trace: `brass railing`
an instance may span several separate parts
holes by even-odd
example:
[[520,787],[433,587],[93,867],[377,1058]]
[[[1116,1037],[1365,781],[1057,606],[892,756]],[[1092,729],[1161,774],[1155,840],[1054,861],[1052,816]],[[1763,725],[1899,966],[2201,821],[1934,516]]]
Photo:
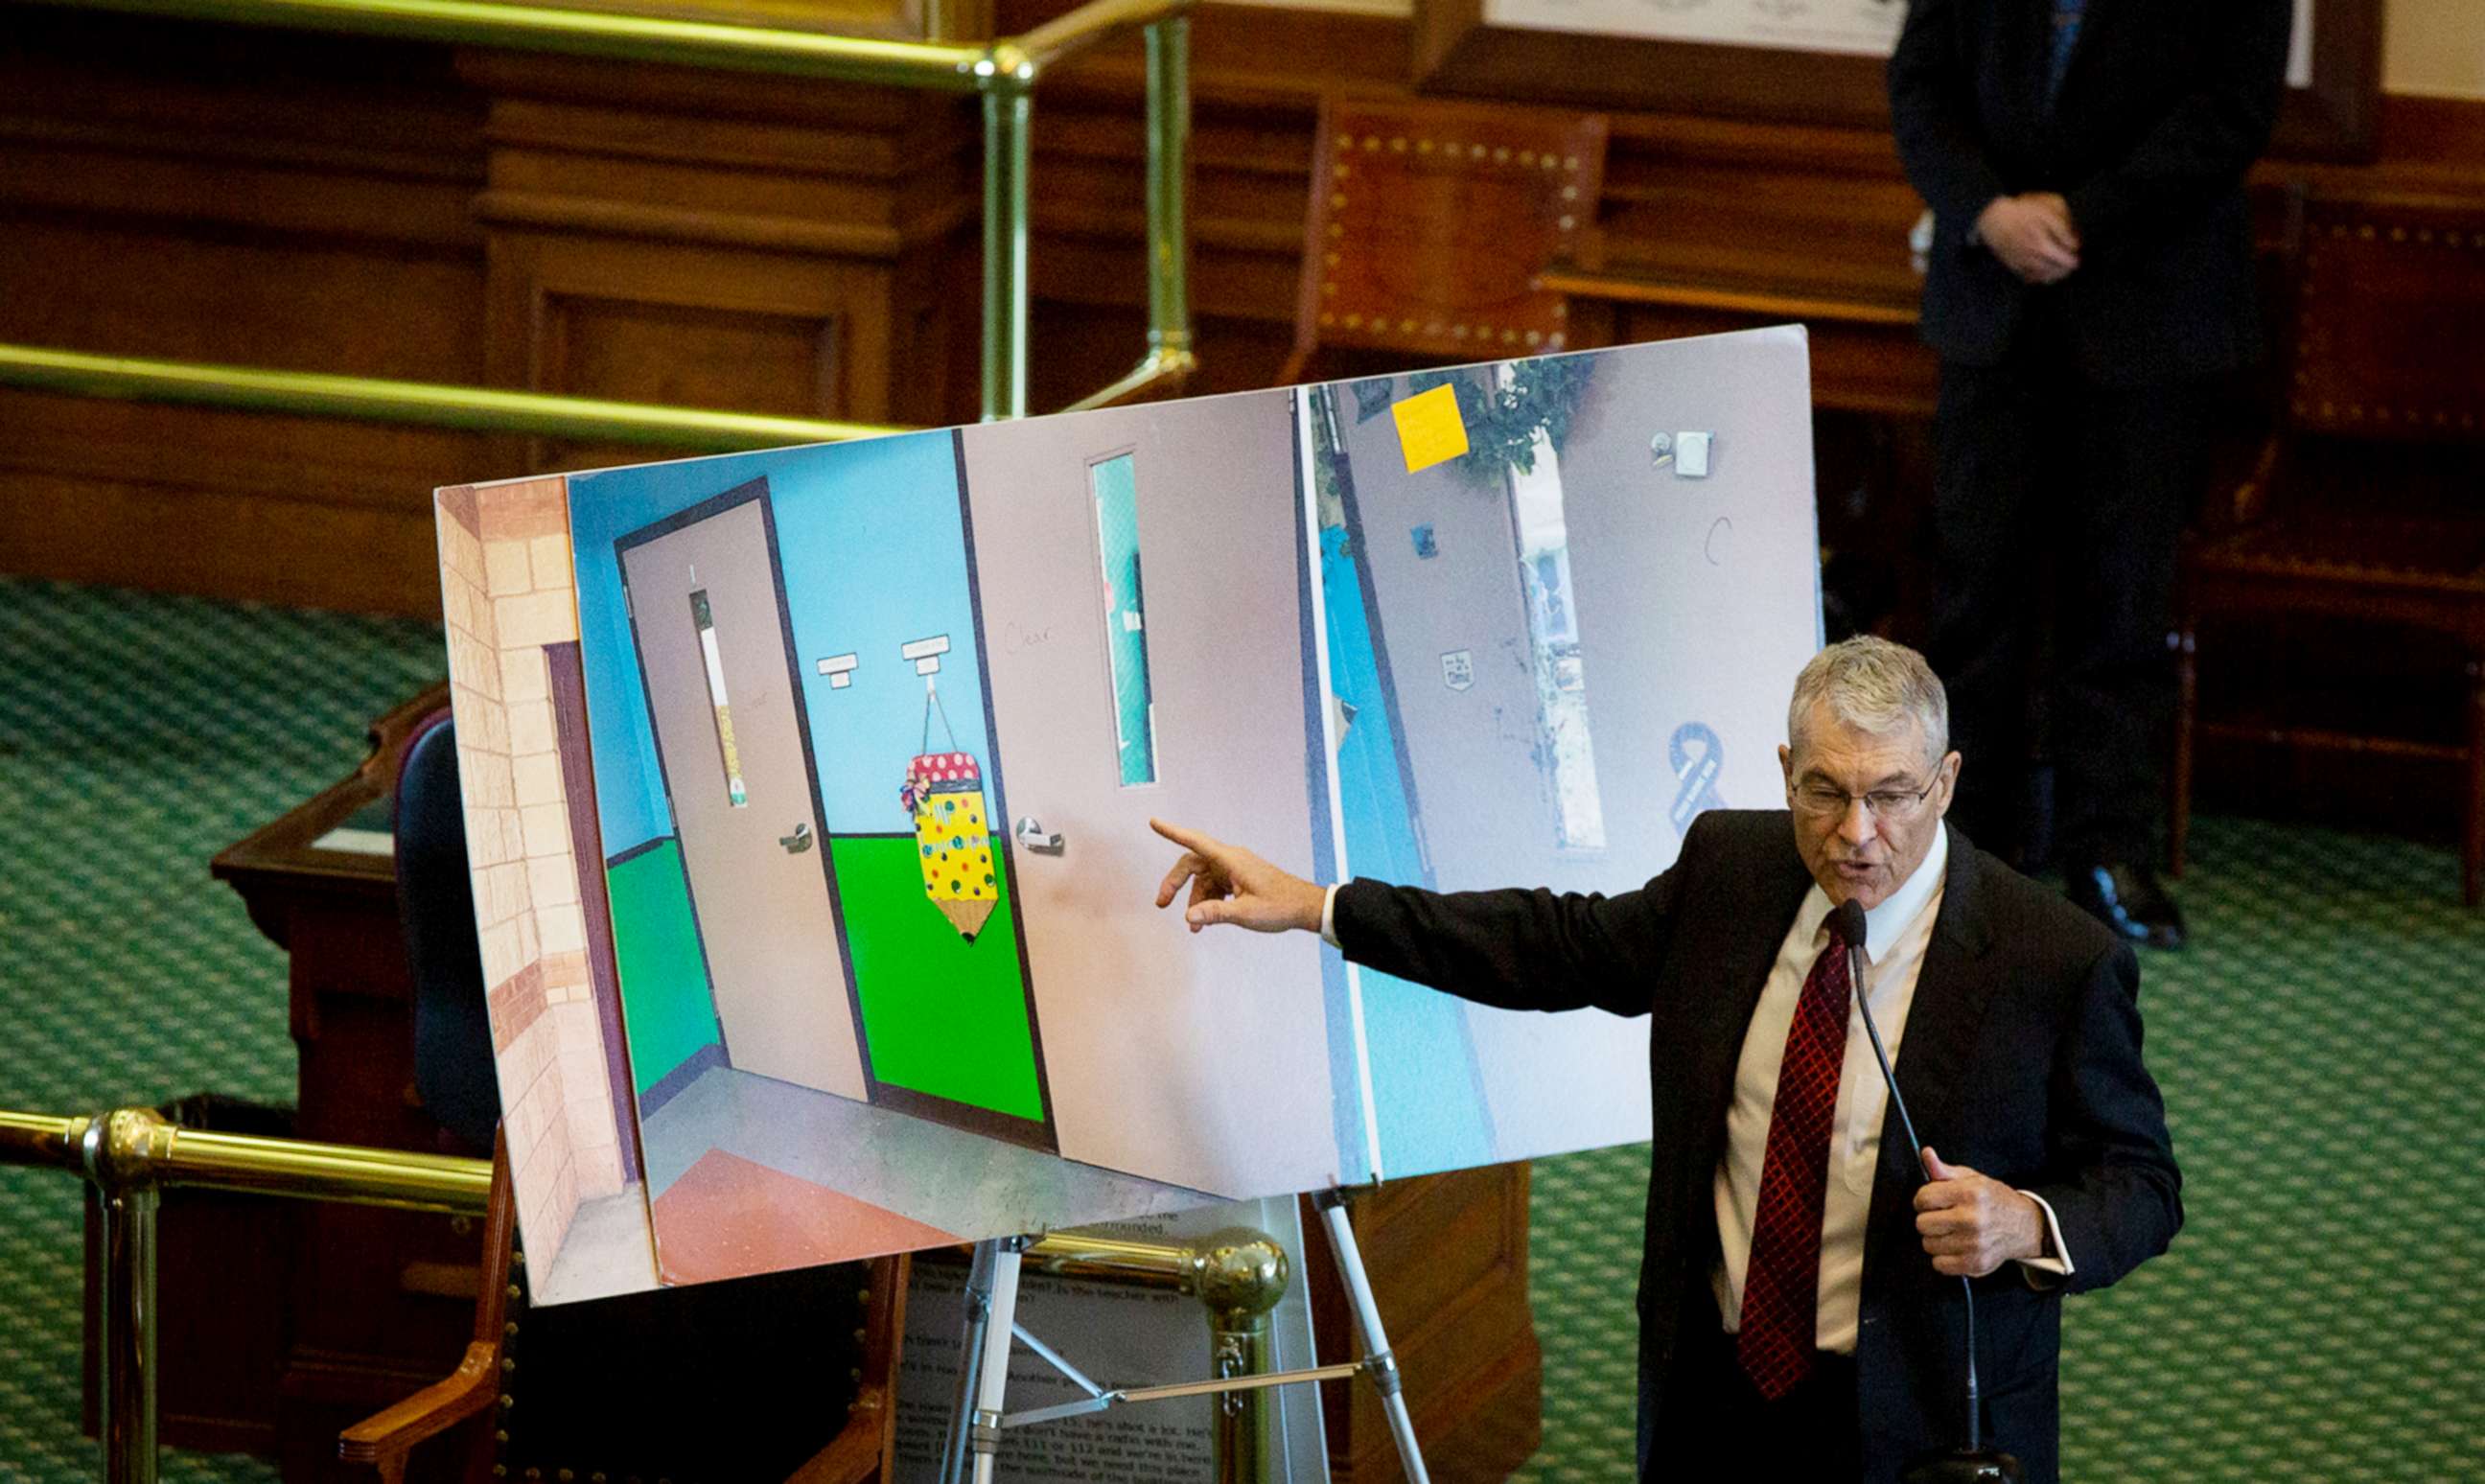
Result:
[[[79,1174],[96,1187],[101,1218],[102,1394],[99,1407],[104,1478],[111,1484],[152,1484],[157,1475],[157,1218],[162,1189],[187,1187],[465,1215],[481,1215],[489,1202],[492,1167],[489,1161],[181,1128],[143,1107],[86,1116],[56,1116],[0,1110],[0,1164],[50,1168]],[[1195,1245],[1146,1243],[1054,1232],[1029,1245],[1024,1260],[1043,1271],[1169,1288],[1199,1297],[1207,1311],[1213,1360],[1221,1375],[1258,1375],[1270,1367],[1269,1315],[1290,1281],[1287,1252],[1266,1234],[1236,1230]],[[1215,1444],[1221,1484],[1268,1484],[1274,1449],[1259,1391],[1245,1389],[1216,1407]]]
[[[1097,406],[1185,378],[1194,366],[1188,301],[1185,201],[1189,122],[1188,30],[1191,0],[1096,0],[1019,36],[979,43],[888,41],[772,28],[475,0],[30,0],[74,7],[666,63],[981,95],[984,117],[982,414],[987,421],[1026,415],[1030,133],[1034,91],[1047,69],[1133,26],[1143,30],[1146,70],[1148,348],[1130,373],[1074,405]],[[750,447],[887,430],[798,420],[754,420],[840,430],[785,437],[749,427],[763,443],[669,440],[653,435],[662,419],[721,421],[739,416],[370,379],[85,356],[64,349],[0,345],[0,385],[546,435],[571,431],[692,447]]]
[[864,437],[906,430],[885,426],[669,407],[480,388],[217,366],[0,345],[0,385],[91,397],[331,417],[466,430],[646,444],[709,453]]

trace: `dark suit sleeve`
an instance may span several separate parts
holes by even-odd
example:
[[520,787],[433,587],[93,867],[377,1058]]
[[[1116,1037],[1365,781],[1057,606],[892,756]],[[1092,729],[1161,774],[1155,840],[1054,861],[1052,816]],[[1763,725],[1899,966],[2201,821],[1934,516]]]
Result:
[[1556,1011],[1595,1006],[1625,1016],[1650,1011],[1652,976],[1669,938],[1680,882],[1679,866],[1636,891],[1620,893],[1556,893],[1544,889],[1442,893],[1358,878],[1339,888],[1332,924],[1345,956],[1357,964],[1490,1005],[1515,1009]]
[[1976,80],[1966,66],[1956,26],[1956,0],[1914,0],[1890,62],[1887,74],[1896,140],[1907,178],[1938,216],[1964,233],[1993,200],[2007,190],[1986,155],[1975,119]]
[[2071,1016],[2049,1072],[2052,1113],[2046,1157],[2047,1178],[2028,1188],[2054,1208],[2074,1270],[2068,1288],[2077,1292],[2109,1284],[2168,1247],[2183,1221],[2180,1185],[2160,1092],[2142,1060],[2142,1026],[2137,1003],[2139,969],[2129,947],[2117,943],[2093,961],[2067,1012]]
[[2086,257],[2110,254],[2177,224],[2185,213],[2232,191],[2267,145],[2282,96],[2293,19],[2289,0],[2223,0],[2225,43],[2196,89],[2185,96],[2118,161],[2064,192]]

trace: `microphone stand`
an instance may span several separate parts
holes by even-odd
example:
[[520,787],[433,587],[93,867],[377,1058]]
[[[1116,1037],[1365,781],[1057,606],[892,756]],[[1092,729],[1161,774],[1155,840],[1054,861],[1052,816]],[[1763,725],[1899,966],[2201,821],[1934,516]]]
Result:
[[[1905,1476],[1906,1484],[1967,1484],[1971,1481],[2018,1480],[2022,1472],[2016,1460],[2006,1453],[1985,1451],[1981,1443],[1980,1390],[1977,1362],[1976,1325],[1972,1280],[1965,1274],[1959,1278],[1965,1308],[1967,1444],[1960,1453],[1939,1456],[1910,1469]],[[1850,901],[1840,910],[1852,913],[1852,932],[1845,934],[1850,985],[1893,1107],[1897,1111],[1910,1149],[1915,1152],[1921,1176],[1924,1146],[1905,1105],[1870,1005],[1864,976],[1862,913]]]

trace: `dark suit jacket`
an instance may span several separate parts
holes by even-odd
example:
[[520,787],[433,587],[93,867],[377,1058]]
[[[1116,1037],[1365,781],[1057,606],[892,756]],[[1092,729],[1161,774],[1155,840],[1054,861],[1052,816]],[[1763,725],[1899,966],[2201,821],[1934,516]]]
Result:
[[[1923,295],[1923,336],[1944,359],[1983,367],[2001,360],[2036,294],[2053,294],[2084,374],[2105,385],[2144,385],[2231,371],[2256,355],[2260,337],[2244,175],[2267,143],[2281,95],[2291,22],[2290,0],[2090,0],[2060,96],[2047,106],[2053,0],[1914,0],[1888,70],[1896,140],[1909,178],[1935,213],[1936,231]],[[2064,195],[2083,243],[2081,266],[2058,286],[2032,288],[1968,236],[1983,207],[1997,196],[2045,190]]]
[[[1611,896],[1511,891],[1443,894],[1356,879],[1337,893],[1332,927],[1350,959],[1491,1005],[1549,1011],[1586,1007],[1652,1017],[1652,1145],[1641,1289],[1641,1456],[1664,1457],[1665,1383],[1685,1301],[1718,1258],[1712,1187],[1745,1027],[1810,882],[1785,812],[1710,811],[1693,822],[1676,866],[1639,890]],[[2054,1208],[2076,1270],[2067,1291],[2104,1286],[2166,1248],[2181,1222],[2180,1188],[2158,1090],[2143,1064],[2132,951],[2064,901],[1952,834],[1942,899],[1895,1069],[1920,1135],[1948,1159],[2043,1196]],[[1856,1361],[1866,1479],[1890,1480],[1916,1454],[1965,1442],[1960,1285],[1934,1273],[1912,1225],[1920,1168],[1896,1116],[1886,1118],[1868,1223]],[[2035,1289],[2014,1263],[1977,1282],[1980,1374],[1992,1438],[2021,1458],[2033,1484],[2056,1477],[2059,1308],[2062,1288]]]

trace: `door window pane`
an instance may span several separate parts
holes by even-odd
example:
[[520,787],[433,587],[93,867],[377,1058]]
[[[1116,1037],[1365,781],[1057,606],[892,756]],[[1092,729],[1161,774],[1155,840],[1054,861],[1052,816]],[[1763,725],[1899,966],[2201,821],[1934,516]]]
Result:
[[1119,780],[1124,786],[1155,783],[1157,774],[1153,735],[1152,696],[1147,658],[1133,455],[1125,453],[1090,465],[1102,566],[1107,652],[1111,675]]
[[729,805],[736,808],[746,807],[749,799],[741,768],[707,591],[698,589],[690,594],[692,614],[699,641]]
[[1606,838],[1589,723],[1584,666],[1573,600],[1560,461],[1550,439],[1541,430],[1536,433],[1533,469],[1506,471],[1520,547],[1521,582],[1527,604],[1532,662],[1538,698],[1540,748],[1547,763],[1556,810],[1557,839],[1562,849],[1602,849]]

